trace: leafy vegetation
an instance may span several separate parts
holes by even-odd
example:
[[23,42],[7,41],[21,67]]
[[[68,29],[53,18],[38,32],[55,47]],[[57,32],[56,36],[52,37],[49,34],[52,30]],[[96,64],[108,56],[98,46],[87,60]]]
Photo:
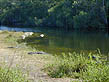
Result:
[[0,67],[0,82],[30,82],[26,80],[25,75],[21,74],[23,73],[18,70],[14,69],[4,68]]
[[89,53],[88,56],[84,53],[75,53],[75,52],[72,54],[69,53],[68,55],[63,54],[62,56],[56,56],[56,59],[53,64],[48,64],[46,68],[43,70],[46,70],[51,77],[59,78],[62,77],[70,77],[74,78],[83,79],[84,81],[93,82],[108,82],[109,80],[109,65],[106,63],[108,63],[106,59],[100,59],[102,58],[100,53],[94,53],[96,54]]
[[109,6],[109,1],[107,0],[0,0],[0,20],[1,25],[16,26],[21,26],[19,27],[26,26],[39,26],[46,27],[46,26],[50,27],[54,27],[70,29],[76,28],[89,29],[98,28],[96,29],[107,27],[107,23],[109,18],[108,10]]

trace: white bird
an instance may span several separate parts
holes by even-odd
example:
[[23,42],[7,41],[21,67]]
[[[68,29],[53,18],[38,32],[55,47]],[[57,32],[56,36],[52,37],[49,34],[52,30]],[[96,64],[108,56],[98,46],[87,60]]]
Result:
[[40,37],[44,37],[44,34],[41,34]]
[[24,35],[27,37],[33,35],[33,32],[26,32]]
[[21,36],[23,40],[24,39],[27,37],[24,35]]
[[32,33],[31,31],[29,35],[33,35],[33,31]]
[[30,33],[26,32],[23,34],[27,37],[30,35],[28,34]]

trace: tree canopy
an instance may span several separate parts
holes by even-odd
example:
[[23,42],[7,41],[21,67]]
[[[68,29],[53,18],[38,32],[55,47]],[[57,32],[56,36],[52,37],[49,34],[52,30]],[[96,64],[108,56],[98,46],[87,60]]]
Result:
[[0,21],[1,25],[16,26],[30,26],[53,27],[63,28],[70,29],[76,28],[85,29],[83,28],[88,29],[103,28],[107,27],[108,23],[109,15],[108,11],[109,5],[109,1],[107,0],[0,0]]

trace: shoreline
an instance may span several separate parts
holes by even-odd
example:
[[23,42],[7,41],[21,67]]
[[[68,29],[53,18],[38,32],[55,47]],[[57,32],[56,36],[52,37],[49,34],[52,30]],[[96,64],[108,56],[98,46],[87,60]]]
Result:
[[[11,34],[13,37],[14,35],[14,38],[19,38],[20,35],[24,33],[20,32],[10,32],[2,31],[2,34],[0,31],[0,42],[3,42],[0,45],[0,59],[3,61],[0,61],[0,66],[7,67],[11,64],[10,63],[12,62],[12,63],[11,67],[14,68],[19,69],[25,74],[29,73],[28,74],[28,75],[27,79],[31,82],[71,82],[71,80],[72,82],[72,78],[52,78],[49,76],[48,76],[46,72],[42,71],[42,70],[45,66],[46,64],[51,63],[53,62],[54,58],[52,55],[39,55],[41,54],[33,55],[28,55],[28,52],[33,51],[37,51],[33,49],[28,47],[23,44],[17,44],[15,41],[14,39],[14,41],[8,40],[9,41],[5,40],[7,37],[8,36]],[[13,46],[18,46],[16,45],[20,45],[23,47],[19,48],[7,48]],[[14,58],[14,59],[15,60],[11,61],[12,59],[13,55],[15,55]],[[3,62],[4,62],[6,63],[2,65]],[[16,35],[19,37],[15,37]],[[16,53],[13,52],[17,51],[16,52]],[[73,80],[77,80],[75,79],[73,79]]]
[[[45,26],[45,27],[43,26],[43,27],[41,27],[43,29],[43,27],[44,27],[45,30],[47,28],[47,29],[51,29],[51,30],[64,30],[64,31],[68,31],[69,33],[70,31],[73,32],[73,31],[75,32],[76,30],[77,32],[88,32],[91,33],[91,32],[104,32],[104,33],[109,33],[109,28],[108,27],[105,27],[105,28],[87,28],[86,30],[85,28],[73,28],[73,29],[65,29],[65,28],[62,29],[57,27],[55,29],[54,27],[47,27]],[[40,30],[38,30],[39,27],[41,26],[35,26],[30,28],[30,26],[28,27],[27,26],[21,26],[21,27],[18,27],[18,26],[8,26],[8,25],[6,26],[6,25],[2,25],[0,26],[0,30],[8,30],[9,31],[21,32],[22,30],[23,32],[28,32],[28,31],[30,32],[31,31],[31,32],[42,32]],[[5,27],[5,29],[1,29],[1,27]],[[26,31],[25,29],[27,29]],[[8,30],[9,27],[9,30]],[[19,29],[21,29],[19,30]],[[37,29],[37,30],[36,29]]]

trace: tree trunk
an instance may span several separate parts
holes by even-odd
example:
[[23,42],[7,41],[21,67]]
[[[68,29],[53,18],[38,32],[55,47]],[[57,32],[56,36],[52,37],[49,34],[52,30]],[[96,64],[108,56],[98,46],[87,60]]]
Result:
[[106,1],[102,0],[102,4],[104,17],[104,21],[107,27],[108,23],[106,13],[105,6],[105,2]]

